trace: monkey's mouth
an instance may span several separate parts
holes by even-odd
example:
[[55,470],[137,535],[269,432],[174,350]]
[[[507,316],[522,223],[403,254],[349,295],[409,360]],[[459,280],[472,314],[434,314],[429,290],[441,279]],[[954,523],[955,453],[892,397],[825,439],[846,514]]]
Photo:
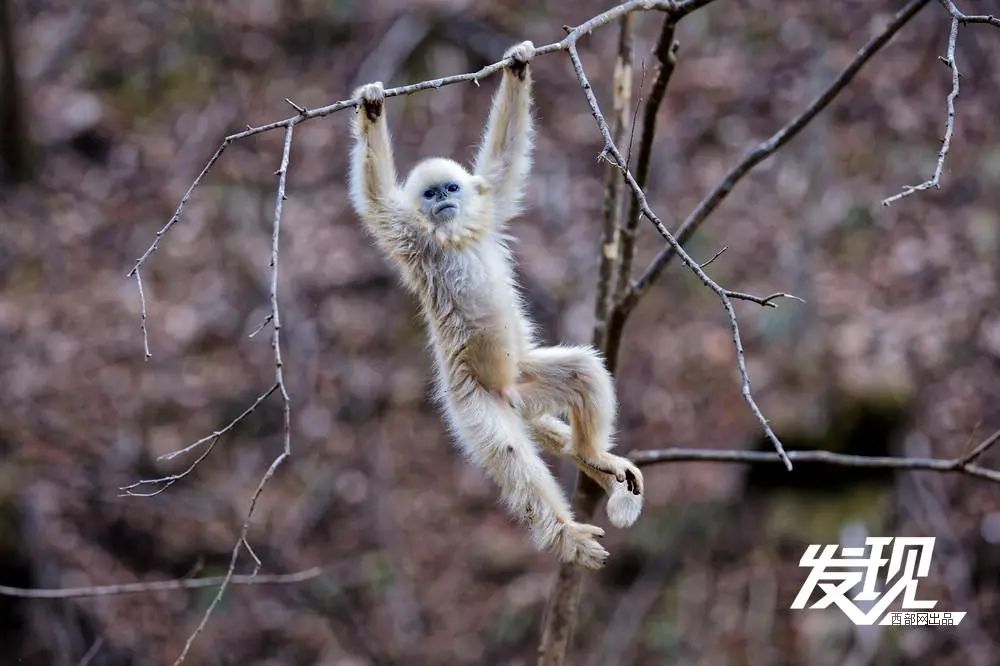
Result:
[[435,218],[445,221],[449,221],[457,215],[458,211],[458,207],[457,203],[445,201],[435,205],[432,210],[432,213]]

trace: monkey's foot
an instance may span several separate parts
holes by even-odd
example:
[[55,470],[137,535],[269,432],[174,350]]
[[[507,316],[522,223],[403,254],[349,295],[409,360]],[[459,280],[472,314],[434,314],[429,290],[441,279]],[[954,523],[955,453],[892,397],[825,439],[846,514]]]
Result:
[[579,462],[599,472],[613,476],[618,483],[625,483],[628,491],[636,495],[643,495],[644,482],[642,473],[636,465],[626,458],[607,452],[601,452],[592,457],[578,456]]
[[373,121],[380,117],[383,109],[385,96],[382,82],[374,82],[362,86],[355,91],[354,96],[360,98],[361,104],[368,118]]
[[604,536],[604,530],[597,526],[573,521],[567,521],[561,524],[556,547],[561,560],[567,562],[574,562],[591,569],[598,569],[602,567],[609,554],[597,539]]

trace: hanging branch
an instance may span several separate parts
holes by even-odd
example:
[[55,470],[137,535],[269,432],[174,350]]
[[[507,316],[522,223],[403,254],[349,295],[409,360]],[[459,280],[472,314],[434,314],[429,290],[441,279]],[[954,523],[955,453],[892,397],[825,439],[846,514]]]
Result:
[[[141,593],[196,589],[219,586],[227,582],[227,576],[208,577],[155,581],[67,588],[25,588],[0,585],[0,596],[36,599],[62,599],[96,597]],[[313,567],[298,572],[283,574],[234,575],[228,577],[228,584],[244,585],[293,584],[309,581],[329,573],[325,567]]]
[[195,640],[202,631],[224,594],[234,574],[239,555],[244,546],[254,561],[253,577],[258,573],[261,563],[248,542],[247,537],[257,502],[265,486],[282,463],[291,455],[290,400],[284,382],[280,343],[280,317],[277,298],[279,245],[281,216],[286,194],[287,172],[294,128],[296,123],[292,122],[286,128],[280,167],[274,174],[279,177],[275,205],[270,266],[271,270],[270,300],[271,306],[272,344],[275,366],[275,384],[282,398],[284,419],[283,440],[283,450],[275,457],[270,466],[261,478],[251,498],[239,538],[233,547],[228,568],[223,580],[198,625],[188,638],[181,653],[174,662],[174,666],[179,666],[185,659]]
[[788,470],[793,468],[779,439],[775,434],[753,398],[738,321],[731,300],[745,300],[765,306],[775,307],[774,300],[783,297],[797,298],[784,293],[777,293],[764,298],[723,288],[710,277],[687,253],[649,206],[645,194],[634,178],[614,141],[587,77],[575,45],[569,46],[569,54],[576,75],[605,143],[601,154],[619,168],[634,197],[639,201],[641,212],[656,228],[678,255],[682,263],[694,273],[702,283],[718,296],[727,315],[736,352],[736,360],[741,382],[741,394]]
[[[745,175],[793,138],[817,116],[850,82],[860,70],[929,0],[910,0],[890,21],[881,32],[867,42],[847,66],[800,114],[770,137],[753,148],[736,164],[686,218],[674,235],[680,243],[684,244],[719,205]],[[675,255],[674,247],[668,244],[651,262],[621,298],[619,306],[626,314],[633,309],[641,297],[657,279]]]
[[[959,473],[1000,484],[1000,471],[984,467],[974,463],[1000,439],[1000,429],[966,454],[949,459],[910,457],[864,456],[843,454],[822,450],[797,450],[788,452],[789,457],[796,463],[823,464],[832,466],[877,469],[890,469],[916,471],[932,471],[946,473]],[[771,463],[782,462],[775,453],[754,451],[668,448],[667,449],[635,451],[628,456],[641,467],[670,462],[761,463]]]
[[959,94],[960,76],[955,54],[958,31],[960,22],[958,18],[952,18],[947,50],[947,57],[942,59],[952,72],[952,88],[947,98],[947,115],[945,131],[934,172],[931,178],[915,186],[904,186],[902,191],[881,201],[883,206],[889,206],[894,202],[918,192],[932,188],[940,189],[940,182],[945,160],[949,152],[954,131],[956,114],[955,109],[955,101]]

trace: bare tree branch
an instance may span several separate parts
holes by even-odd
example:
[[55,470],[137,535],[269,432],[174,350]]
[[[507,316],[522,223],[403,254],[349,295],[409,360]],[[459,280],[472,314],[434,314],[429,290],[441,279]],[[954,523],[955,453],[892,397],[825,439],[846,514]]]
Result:
[[149,343],[147,323],[147,310],[145,296],[140,271],[136,268],[135,275],[140,303],[140,329],[142,334],[144,351],[144,360],[147,361],[151,358]]
[[[159,456],[156,460],[170,460],[195,450],[207,443],[205,450],[182,472],[157,478],[142,479],[126,486],[119,488],[123,495],[142,497],[150,497],[160,494],[176,482],[190,474],[210,454],[221,437],[233,429],[244,419],[257,409],[279,386],[277,382],[261,395],[248,407],[228,424],[222,428],[180,449]],[[149,492],[135,492],[134,489],[150,485],[159,487]]]
[[[599,262],[593,343],[596,348],[604,350],[608,316],[614,291],[614,272],[619,259],[622,209],[621,201],[622,181],[613,165],[606,169],[605,179],[601,249]],[[616,142],[623,142],[629,129],[628,111],[631,100],[632,76],[632,41],[630,16],[626,15],[621,20],[617,55],[613,78],[613,104],[611,132]]]
[[998,430],[966,454],[960,457],[960,462],[964,465],[973,462],[981,456],[1000,439],[1000,430]]
[[902,191],[881,201],[883,206],[889,206],[894,202],[917,192],[933,188],[940,188],[940,182],[945,160],[950,149],[955,123],[955,101],[959,94],[960,77],[956,57],[956,44],[960,20],[953,17],[948,41],[947,56],[944,61],[950,69],[952,74],[952,88],[947,98],[947,115],[945,132],[939,152],[935,169],[931,178],[915,186],[904,186]]
[[981,23],[992,25],[996,27],[1000,27],[1000,19],[991,15],[967,15],[961,12],[951,0],[941,0],[941,3],[950,14],[962,24]]
[[[646,187],[652,158],[652,149],[657,127],[657,116],[671,78],[676,66],[679,44],[674,38],[677,23],[674,15],[668,15],[664,19],[654,52],[657,61],[657,74],[644,109],[641,134],[635,170],[636,180],[642,189]],[[622,231],[621,255],[615,291],[616,299],[620,299],[622,294],[630,285],[632,269],[635,253],[635,244],[641,212],[637,197],[631,197],[631,203],[625,225]],[[611,352],[617,355],[617,348]]]
[[[893,19],[882,32],[871,39],[833,82],[798,116],[767,140],[748,153],[701,202],[680,227],[676,239],[672,243],[667,232],[668,245],[654,260],[636,283],[632,283],[612,308],[607,337],[606,358],[610,370],[616,366],[618,348],[625,322],[641,296],[656,279],[680,247],[721,202],[744,175],[801,131],[853,78],[860,69],[929,0],[911,0]],[[578,611],[584,571],[581,567],[562,564],[550,596],[543,624],[538,663],[542,666],[561,666],[566,663],[569,645]],[[582,519],[592,516],[601,495],[593,482],[579,476],[573,505]],[[595,117],[608,144],[608,135],[589,85],[583,77],[581,82]],[[636,210],[648,216],[642,191],[630,174],[623,168],[636,196]],[[732,325],[736,322],[728,295],[723,294],[724,303]],[[736,331],[738,357],[742,360],[742,348]],[[574,63],[579,79],[583,66],[577,68],[578,57]],[[659,230],[663,226],[651,217]],[[652,133],[648,139],[648,145],[652,144]],[[653,128],[650,121],[643,126]],[[694,267],[689,257],[687,265]]]
[[103,637],[99,636],[79,661],[76,666],[88,666],[101,649],[103,647],[104,641]]
[[[770,137],[753,148],[737,163],[687,217],[674,235],[680,244],[684,244],[728,195],[739,181],[757,165],[773,154],[795,136],[846,87],[860,70],[929,0],[910,0],[890,21],[883,30],[871,39],[860,49],[855,57],[841,72],[800,114]],[[669,243],[653,260],[621,298],[619,306],[625,314],[633,309],[641,296],[656,280],[676,253]]]
[[[295,116],[257,126],[248,125],[245,130],[227,136],[189,187],[171,218],[156,234],[152,243],[136,261],[126,277],[132,277],[157,249],[162,238],[181,217],[185,206],[193,192],[201,183],[228,145],[259,134],[279,129],[286,129],[303,122],[329,115],[348,108],[356,108],[360,103],[360,99],[350,98],[313,109],[306,109],[286,99],[298,111]],[[708,4],[714,0],[630,0],[608,10],[573,28],[562,40],[539,47],[535,51],[535,57],[566,50],[583,36],[590,34],[593,30],[637,11],[660,11],[669,13],[676,20],[699,8]],[[505,59],[486,66],[475,72],[448,76],[385,90],[385,97],[405,95],[464,82],[471,82],[478,85],[479,81],[501,71],[512,63],[511,59]]]
[[277,295],[278,283],[278,261],[281,217],[286,194],[287,173],[295,123],[291,122],[286,129],[280,166],[276,172],[278,183],[275,205],[270,266],[271,270],[270,300],[271,308],[272,338],[275,366],[275,386],[282,396],[284,421],[283,450],[275,458],[260,480],[251,498],[238,540],[233,548],[228,569],[216,593],[195,629],[188,638],[182,651],[175,661],[173,666],[179,666],[186,658],[192,645],[205,626],[224,594],[235,573],[235,569],[241,550],[245,547],[255,562],[252,576],[256,575],[262,563],[246,541],[257,502],[264,488],[279,467],[291,454],[290,399],[284,383],[280,341],[281,326]]
[[[61,599],[93,597],[192,589],[220,586],[227,582],[227,576],[219,576],[92,586],[67,588],[25,588],[0,585],[0,595],[4,596],[37,599]],[[247,585],[280,584],[290,584],[304,582],[317,578],[329,572],[326,567],[314,567],[297,572],[282,574],[233,575],[228,578],[228,584]]]
[[618,166],[639,203],[642,214],[653,223],[657,230],[675,250],[684,265],[690,269],[702,283],[718,296],[728,317],[733,341],[736,350],[737,364],[741,380],[741,392],[748,405],[788,469],[792,470],[792,464],[785,455],[783,446],[759,408],[751,393],[749,374],[746,367],[745,356],[738,322],[730,299],[737,298],[767,305],[782,293],[762,298],[725,289],[719,285],[690,257],[649,206],[644,193],[628,169],[624,159],[615,144],[587,77],[575,45],[571,45],[568,51],[576,74],[604,140],[603,154]]
[[[798,450],[788,451],[789,456],[795,463],[816,463],[834,466],[960,473],[994,482],[1000,484],[1000,471],[984,467],[972,462],[1000,439],[999,430],[968,454],[949,459],[914,457],[896,457],[851,455],[822,450]],[[777,455],[769,452],[728,450],[667,448],[657,450],[633,451],[629,456],[639,467],[669,462],[749,463],[747,464],[781,462]]]

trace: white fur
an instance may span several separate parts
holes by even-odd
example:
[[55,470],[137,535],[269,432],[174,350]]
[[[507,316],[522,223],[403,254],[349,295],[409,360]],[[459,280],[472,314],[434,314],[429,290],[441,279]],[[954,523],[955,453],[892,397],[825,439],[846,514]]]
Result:
[[[468,459],[486,470],[499,486],[510,513],[527,524],[537,545],[555,552],[561,559],[597,569],[608,555],[597,539],[604,534],[600,528],[575,522],[567,499],[538,453],[538,445],[571,459],[609,494],[608,515],[615,526],[628,526],[636,520],[642,505],[642,474],[630,461],[607,452],[612,447],[616,405],[612,381],[598,353],[590,347],[537,347],[513,273],[513,262],[502,227],[519,210],[531,153],[530,75],[526,68],[534,47],[524,42],[506,53],[526,67],[506,71],[495,97],[473,174],[451,159],[433,158],[417,164],[402,186],[398,185],[384,113],[381,84],[370,84],[357,91],[363,101],[354,126],[356,141],[352,154],[350,193],[352,204],[383,251],[398,263],[405,285],[419,298],[435,358],[437,393],[449,427]],[[446,182],[460,185],[449,200],[459,207],[447,222],[435,218],[421,192]],[[569,417],[569,426],[558,416]]]

